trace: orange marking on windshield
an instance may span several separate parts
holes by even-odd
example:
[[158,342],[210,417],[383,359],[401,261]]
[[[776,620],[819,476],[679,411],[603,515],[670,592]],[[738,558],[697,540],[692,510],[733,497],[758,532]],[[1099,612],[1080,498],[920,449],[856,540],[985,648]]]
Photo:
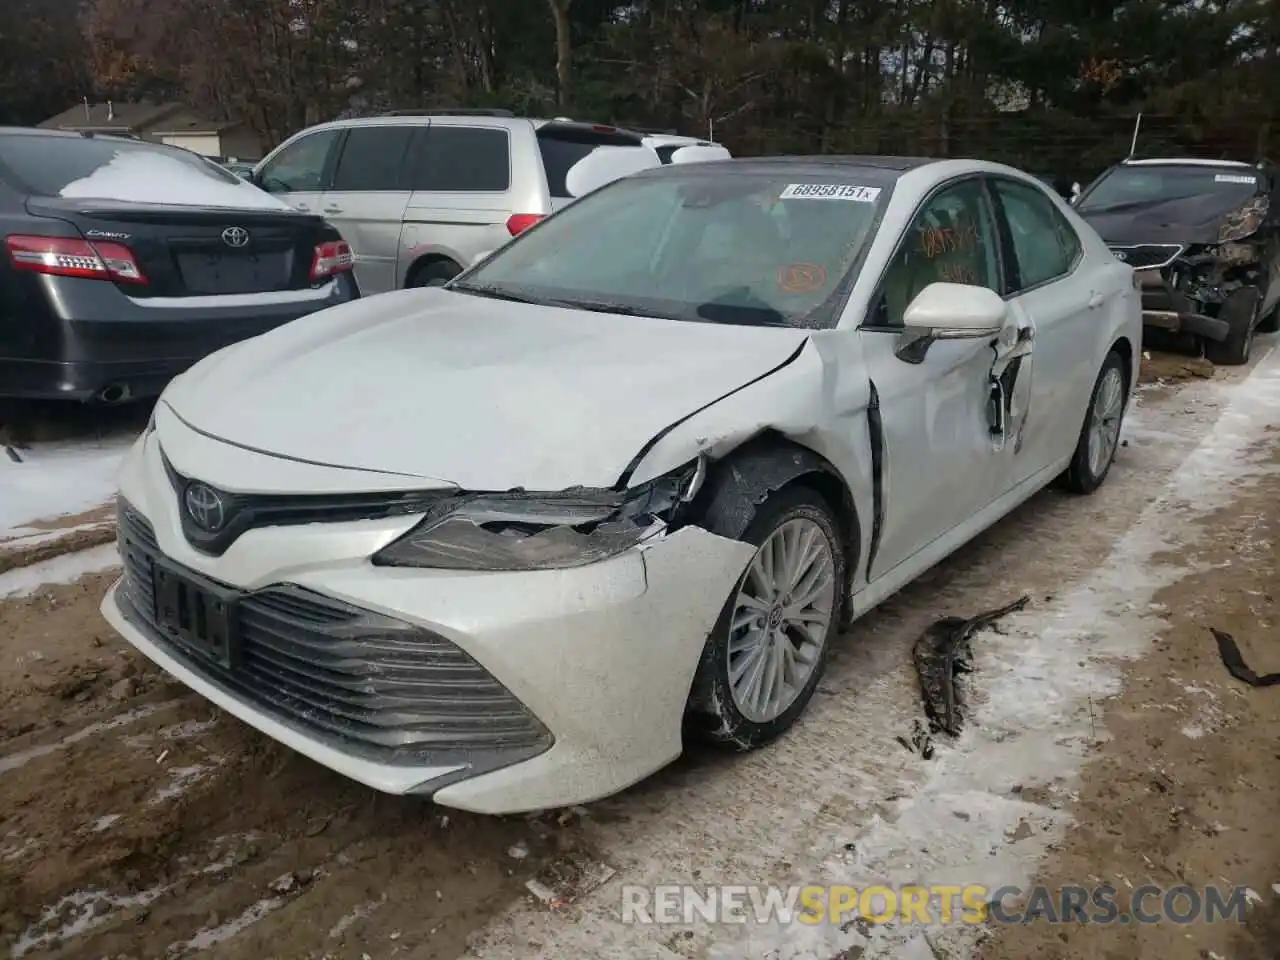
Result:
[[826,283],[827,275],[825,268],[819,264],[813,263],[799,262],[782,267],[777,271],[776,280],[778,287],[783,291],[789,293],[804,293],[811,292],[820,288]]

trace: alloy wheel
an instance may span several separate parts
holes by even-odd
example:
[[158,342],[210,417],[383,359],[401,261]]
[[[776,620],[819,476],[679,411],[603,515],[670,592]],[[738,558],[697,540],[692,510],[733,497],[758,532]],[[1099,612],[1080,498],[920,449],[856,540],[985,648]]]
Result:
[[729,632],[728,661],[729,685],[734,704],[744,717],[756,723],[767,723],[779,717],[797,700],[821,658],[833,616],[837,592],[836,569],[830,541],[821,526],[808,518],[795,518],[782,524],[761,544],[749,566],[735,600]]

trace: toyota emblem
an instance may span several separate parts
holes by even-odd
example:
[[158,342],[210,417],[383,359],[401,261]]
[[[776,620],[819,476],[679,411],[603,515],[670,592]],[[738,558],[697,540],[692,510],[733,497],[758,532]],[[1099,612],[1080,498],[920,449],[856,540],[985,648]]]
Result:
[[226,228],[222,231],[221,238],[226,245],[233,248],[242,248],[248,245],[249,241],[249,234],[247,230],[241,227],[234,226]]
[[207,533],[215,533],[225,525],[227,517],[227,504],[222,494],[205,484],[197,482],[187,486],[183,498],[186,512],[195,525]]
[[1128,254],[1123,251],[1113,251],[1113,255],[1119,260],[1124,262],[1128,260]]

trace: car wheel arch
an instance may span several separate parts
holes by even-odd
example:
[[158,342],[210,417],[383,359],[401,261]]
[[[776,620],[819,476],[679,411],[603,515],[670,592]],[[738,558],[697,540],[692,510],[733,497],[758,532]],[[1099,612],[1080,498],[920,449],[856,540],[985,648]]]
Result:
[[448,255],[439,253],[427,253],[417,258],[410,266],[405,274],[405,287],[412,287],[416,286],[415,280],[424,273],[439,265],[444,265],[454,269],[455,275],[465,269],[458,262]]
[[1131,388],[1136,377],[1134,365],[1136,359],[1134,346],[1127,336],[1121,335],[1109,347],[1107,353],[1114,351],[1118,352],[1124,364],[1125,387],[1127,391]]
[[821,454],[771,429],[765,429],[710,465],[706,480],[693,503],[692,522],[714,534],[731,539],[741,539],[758,508],[778,492],[797,486],[805,487],[820,495],[830,508],[844,539],[847,575],[852,579],[860,561],[862,530],[851,490],[840,472]]

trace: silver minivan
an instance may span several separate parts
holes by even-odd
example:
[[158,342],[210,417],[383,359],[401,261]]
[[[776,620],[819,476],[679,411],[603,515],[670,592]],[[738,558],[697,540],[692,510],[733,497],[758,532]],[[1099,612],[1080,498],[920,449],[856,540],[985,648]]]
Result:
[[651,134],[605,125],[571,121],[520,118],[501,110],[400,111],[375,118],[342,120],[310,127],[289,138],[257,164],[251,180],[300,210],[324,215],[349,243],[354,253],[356,277],[365,296],[407,287],[440,285],[541,218],[573,201],[571,169],[601,147],[627,162],[619,163],[619,177],[637,168],[630,150],[643,151],[663,164],[729,157],[728,151],[716,144],[692,138]]

